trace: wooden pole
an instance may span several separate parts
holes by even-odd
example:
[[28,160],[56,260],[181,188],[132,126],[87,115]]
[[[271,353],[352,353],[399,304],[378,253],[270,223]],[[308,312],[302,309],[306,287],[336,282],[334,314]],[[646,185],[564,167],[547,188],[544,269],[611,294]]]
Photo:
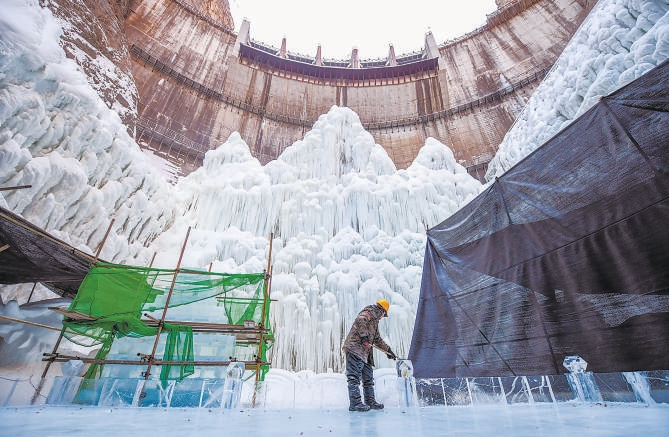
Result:
[[[88,364],[100,364],[123,365],[142,365],[146,362],[142,359],[136,360],[110,359],[99,359],[83,357],[58,354],[54,361],[61,362],[66,362],[72,360],[79,360]],[[154,362],[158,365],[193,365],[207,367],[219,367],[224,365],[228,365],[233,362],[241,363],[251,369],[255,369],[256,365],[256,361],[208,361],[194,361],[166,360],[159,359]],[[42,360],[46,360],[50,358],[45,358]]]
[[40,381],[31,400],[31,405],[35,403],[39,396],[44,384],[46,376],[51,365],[54,361],[57,354],[57,351],[60,344],[64,334],[65,328],[64,325],[60,332],[52,352],[49,358],[41,376]]
[[261,326],[258,349],[255,381],[256,388],[253,395],[252,406],[255,407],[256,401],[257,385],[259,380],[263,350],[264,334],[266,321],[265,315],[266,316],[267,305],[269,301],[270,292],[269,287],[271,275],[271,261],[273,237],[273,233],[270,233],[267,267],[265,271],[263,289],[263,301],[261,319]]
[[271,270],[271,260],[272,252],[273,236],[272,232],[270,235],[268,255],[267,266],[266,271],[267,273],[264,278],[265,282],[264,298],[263,305],[263,311],[261,320],[264,328],[265,320],[265,312],[267,303],[269,300],[269,295],[270,291],[268,287],[271,276],[270,274]]
[[[49,359],[48,360],[43,371],[40,382],[31,401],[31,405],[36,401],[40,393],[44,383],[45,378],[49,370],[51,365],[54,361],[57,355],[57,351],[62,340],[65,332],[65,327],[63,326]],[[114,219],[112,219],[101,243],[95,256],[94,263],[97,262],[100,253],[112,228],[113,222],[114,224]]]
[[38,282],[35,282],[29,295],[27,302],[28,303],[30,302],[36,287],[37,283]]
[[172,281],[166,301],[161,318],[158,324],[157,332],[152,351],[148,358],[148,363],[147,370],[144,372],[145,380],[149,379],[155,355],[166,316],[173,290],[183,257],[189,236],[191,227],[189,226],[181,251],[176,269],[175,269]]
[[[7,320],[13,322],[20,323],[32,326],[39,327],[51,330],[60,332],[63,328],[60,328],[48,325],[38,323],[29,321],[6,316],[0,315],[0,319]],[[78,333],[71,331],[65,331],[71,334],[78,335]]]
[[33,186],[31,185],[24,185],[20,186],[4,187],[0,187],[0,191],[6,191],[10,190],[25,189],[30,188]]
[[98,262],[97,261],[108,236],[112,228],[115,219],[112,219],[104,236],[102,241],[101,242],[97,252],[95,256],[95,258],[94,262]]

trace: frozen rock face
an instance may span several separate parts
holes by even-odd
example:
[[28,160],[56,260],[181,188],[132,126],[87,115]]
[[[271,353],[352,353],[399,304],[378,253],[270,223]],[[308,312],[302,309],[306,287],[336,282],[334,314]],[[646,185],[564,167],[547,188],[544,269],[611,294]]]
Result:
[[654,1],[632,0],[603,0],[597,5],[572,39],[551,72],[539,87],[500,145],[496,155],[489,165],[485,180],[490,181],[499,176],[552,137],[593,106],[600,98],[631,82],[669,57],[669,4],[666,0]]
[[262,167],[238,134],[233,134],[225,144],[207,153],[203,167],[180,181],[175,188],[179,209],[184,211],[169,234],[164,234],[154,245],[157,265],[173,266],[188,225],[193,226],[185,256],[194,267],[211,265],[214,271],[247,272],[265,270],[269,235],[274,233],[272,291],[272,319],[276,340],[272,353],[272,365],[288,370],[343,371],[341,346],[353,320],[361,308],[384,297],[391,302],[391,317],[382,323],[383,335],[401,357],[408,351],[419,291],[425,241],[425,227],[435,225],[479,193],[482,186],[457,163],[450,149],[433,139],[429,140],[410,169],[397,171],[383,148],[363,128],[357,115],[351,109],[334,107],[326,114],[322,115],[305,138],[289,147],[277,160]]
[[56,15],[63,30],[60,41],[68,57],[75,60],[84,71],[89,82],[108,107],[117,113],[128,128],[129,132],[133,132],[137,115],[138,92],[132,74],[128,49],[129,45],[126,39],[123,18],[128,12],[129,0],[57,0],[43,3]]
[[129,261],[142,252],[143,247],[168,226],[174,216],[168,200],[169,188],[160,173],[147,164],[147,160],[127,132],[118,115],[104,104],[76,63],[66,57],[58,42],[62,31],[48,10],[40,8],[36,2],[5,1],[0,19],[0,180],[0,186],[33,185],[30,189],[2,192],[1,204],[87,253],[95,253],[112,218],[116,221],[101,257],[110,261]]

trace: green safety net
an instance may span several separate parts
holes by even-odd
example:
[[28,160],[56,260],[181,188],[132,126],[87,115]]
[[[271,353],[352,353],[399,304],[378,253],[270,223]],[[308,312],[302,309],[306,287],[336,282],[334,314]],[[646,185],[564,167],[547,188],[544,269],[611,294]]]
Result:
[[[146,325],[147,313],[155,319],[160,319],[167,303],[167,309],[182,306],[209,299],[225,308],[226,324],[242,326],[245,321],[252,321],[256,326],[265,321],[265,328],[268,328],[270,301],[265,289],[264,273],[242,274],[230,274],[184,269],[174,270],[129,266],[105,263],[98,263],[88,272],[68,310],[78,313],[64,319],[64,336],[73,342],[85,346],[101,345],[95,358],[104,361],[115,338],[157,336],[158,327]],[[163,361],[193,362],[193,332],[186,320],[177,324],[165,322],[161,331],[166,334]],[[160,379],[164,381],[171,379],[180,380],[194,373],[193,364],[162,365]],[[273,341],[273,333],[269,330],[263,337],[262,345],[244,345],[258,348],[261,362],[266,362],[267,351]],[[86,378],[98,378],[102,373],[103,364],[93,364],[88,370]],[[262,365],[258,371],[261,380],[270,366]],[[81,314],[89,316],[94,320],[81,320]],[[137,351],[149,355],[152,351]]]

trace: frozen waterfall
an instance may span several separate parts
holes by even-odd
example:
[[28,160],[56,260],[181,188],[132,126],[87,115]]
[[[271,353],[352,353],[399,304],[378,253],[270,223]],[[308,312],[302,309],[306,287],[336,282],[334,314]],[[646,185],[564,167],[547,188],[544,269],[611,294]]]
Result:
[[[320,117],[306,137],[287,148],[278,159],[262,167],[238,134],[232,134],[226,143],[207,153],[203,167],[171,186],[128,135],[118,116],[104,105],[74,62],[67,58],[57,42],[61,31],[49,11],[29,2],[12,1],[0,20],[2,35],[0,129],[0,185],[33,185],[32,189],[3,192],[2,205],[84,251],[94,254],[111,219],[115,219],[113,230],[102,251],[101,258],[114,262],[148,266],[155,252],[154,266],[174,268],[188,225],[193,227],[184,257],[183,266],[227,272],[259,272],[266,268],[270,234],[274,233],[271,322],[277,339],[270,353],[273,366],[288,370],[341,371],[343,362],[340,346],[356,314],[362,307],[383,297],[391,301],[390,317],[381,324],[382,333],[401,357],[408,352],[419,292],[426,228],[437,224],[479,193],[482,186],[457,164],[449,148],[430,138],[407,170],[397,170],[383,148],[363,128],[357,115],[349,109],[336,107]],[[25,302],[32,285],[1,287],[3,301]],[[35,296],[42,299],[50,295],[43,288]],[[389,366],[384,355],[378,361]]]
[[362,307],[381,298],[391,301],[391,317],[381,324],[382,332],[399,354],[407,356],[419,291],[426,226],[433,226],[478,194],[482,186],[456,162],[450,149],[433,139],[428,140],[413,164],[406,170],[397,170],[383,148],[363,128],[357,115],[351,109],[335,107],[321,116],[307,135],[288,149],[276,160],[262,167],[238,134],[233,134],[226,143],[207,153],[203,167],[179,181],[175,188],[181,212],[173,227],[156,241],[156,264],[167,267],[174,264],[179,242],[189,225],[193,227],[184,259],[193,267],[211,266],[215,271],[238,272],[260,271],[265,267],[269,235],[274,232],[272,298],[278,300],[272,307],[272,323],[276,339],[271,355],[273,366],[290,370],[343,371],[343,361],[340,347],[352,321]]
[[[270,236],[273,232],[272,325],[277,339],[270,355],[274,367],[287,370],[342,371],[341,344],[355,315],[365,305],[383,297],[391,301],[390,316],[381,323],[382,334],[400,357],[408,353],[418,297],[425,244],[425,228],[438,224],[479,193],[483,187],[457,164],[447,146],[429,138],[410,168],[397,170],[381,146],[364,130],[357,115],[348,109],[335,107],[320,117],[309,133],[264,167],[256,160],[238,134],[232,134],[226,143],[207,153],[203,167],[172,186],[127,133],[117,114],[105,106],[75,63],[66,57],[58,42],[62,29],[48,10],[29,0],[5,0],[0,18],[0,186],[33,185],[28,189],[0,193],[0,204],[82,250],[94,254],[112,217],[115,224],[100,256],[107,261],[147,266],[156,252],[155,266],[174,267],[188,226],[193,226],[183,265],[223,272],[257,272],[265,269]],[[597,98],[634,79],[669,57],[669,4],[665,1],[601,0],[503,141],[487,176],[499,175],[592,105]],[[33,284],[0,287],[3,302],[25,302]],[[19,347],[38,349],[39,342],[32,334]],[[55,297],[39,286],[32,300]],[[381,367],[390,365],[384,356],[378,356]]]

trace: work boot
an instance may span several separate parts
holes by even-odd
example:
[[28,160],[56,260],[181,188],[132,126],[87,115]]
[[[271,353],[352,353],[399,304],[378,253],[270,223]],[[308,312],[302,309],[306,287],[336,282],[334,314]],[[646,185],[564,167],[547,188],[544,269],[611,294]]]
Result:
[[374,390],[373,386],[364,387],[364,393],[365,403],[368,409],[380,410],[384,408],[383,404],[376,401],[375,398]]
[[362,403],[359,387],[350,385],[348,386],[349,398],[350,402],[349,411],[357,411],[364,412],[370,410],[369,406]]
[[[361,402],[360,403],[354,404],[350,404],[349,409],[349,411],[365,412],[370,410],[370,406],[366,405]],[[383,407],[384,406],[380,407],[383,408]]]

